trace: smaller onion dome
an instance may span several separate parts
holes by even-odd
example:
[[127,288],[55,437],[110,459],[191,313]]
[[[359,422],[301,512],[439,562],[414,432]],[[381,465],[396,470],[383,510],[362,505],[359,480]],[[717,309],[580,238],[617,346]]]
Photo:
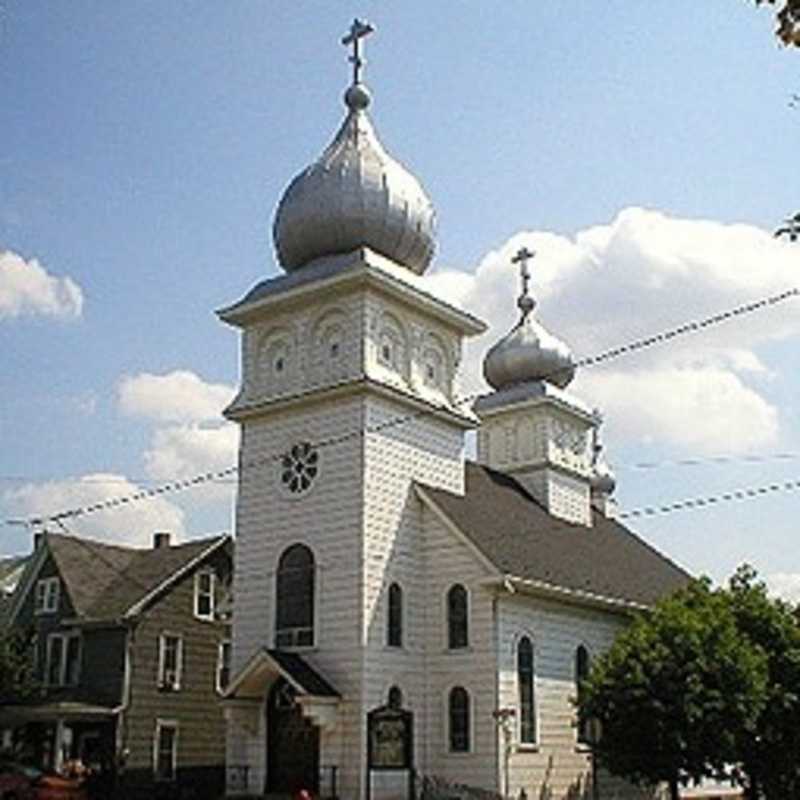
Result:
[[599,413],[595,411],[595,426],[593,430],[592,461],[592,474],[590,478],[590,486],[592,493],[602,495],[607,497],[613,494],[616,487],[616,477],[603,456],[603,447],[599,439],[599,426],[602,420]]
[[522,315],[517,325],[488,351],[483,364],[484,377],[493,388],[499,390],[516,384],[535,381],[544,381],[563,389],[570,383],[574,376],[575,368],[571,353],[567,345],[544,329],[531,315],[537,303],[528,293],[528,283],[530,279],[526,261],[535,254],[523,247],[511,261],[521,264],[523,291],[517,303]]
[[342,43],[353,46],[353,82],[343,96],[349,112],[334,139],[317,160],[294,178],[279,202],[273,225],[273,238],[279,262],[288,273],[320,257],[353,251],[361,247],[368,247],[419,274],[423,273],[432,260],[435,247],[435,213],[432,203],[417,178],[385,151],[366,112],[372,97],[360,78],[362,62],[359,41],[373,30],[372,25],[356,20]]

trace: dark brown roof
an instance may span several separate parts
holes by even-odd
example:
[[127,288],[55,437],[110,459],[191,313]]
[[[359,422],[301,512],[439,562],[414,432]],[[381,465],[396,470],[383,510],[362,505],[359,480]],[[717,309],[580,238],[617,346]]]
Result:
[[47,533],[46,543],[56,563],[78,618],[90,620],[105,620],[117,618],[149,594],[175,573],[209,548],[226,537],[222,536],[190,541],[183,544],[155,549],[139,549],[107,544],[74,536]]
[[421,487],[454,524],[501,573],[515,577],[543,582],[560,588],[599,595],[608,598],[647,605],[687,584],[691,576],[620,523],[593,511],[593,527],[572,524],[551,516],[513,477],[477,464],[467,463],[465,496],[425,486]]
[[269,655],[280,667],[284,672],[290,676],[297,686],[302,687],[303,693],[314,696],[337,698],[341,696],[339,692],[309,664],[299,654],[275,649],[265,650]]

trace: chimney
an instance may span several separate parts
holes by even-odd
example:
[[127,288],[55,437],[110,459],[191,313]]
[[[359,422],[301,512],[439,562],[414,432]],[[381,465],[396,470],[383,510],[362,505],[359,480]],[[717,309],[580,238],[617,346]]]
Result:
[[171,533],[167,531],[156,531],[153,536],[153,549],[162,549],[170,547]]

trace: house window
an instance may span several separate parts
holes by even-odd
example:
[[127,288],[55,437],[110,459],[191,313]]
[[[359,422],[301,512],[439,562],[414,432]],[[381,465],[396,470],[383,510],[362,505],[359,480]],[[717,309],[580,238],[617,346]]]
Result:
[[276,579],[276,626],[275,647],[314,646],[314,636],[315,565],[313,554],[309,548],[301,544],[295,544],[286,549],[280,557]]
[[154,776],[157,781],[172,781],[176,778],[178,726],[177,722],[158,719],[156,723],[156,729],[154,743]]
[[215,611],[215,574],[211,571],[207,570],[195,574],[194,601],[194,613],[196,618],[207,620],[213,620]]
[[401,586],[397,583],[393,583],[389,586],[388,595],[387,636],[387,645],[393,647],[401,647],[403,634],[403,594]]
[[219,643],[218,650],[216,681],[216,685],[217,691],[221,693],[226,690],[230,682],[231,644],[230,640],[225,640]]
[[80,674],[81,646],[80,636],[76,634],[56,633],[48,636],[47,657],[45,675],[47,685],[52,687],[65,686],[74,686],[78,684]]
[[57,576],[37,581],[35,593],[35,613],[39,614],[56,612],[58,608],[60,591],[60,580]]
[[[587,648],[581,644],[576,650],[575,657],[575,674],[576,694],[579,704],[584,694],[583,683],[588,677],[590,669],[590,657]],[[577,733],[577,740],[579,744],[589,744],[588,721],[579,714]]]
[[168,633],[162,633],[159,638],[158,686],[162,689],[172,691],[180,690],[182,667],[182,653],[183,645],[181,636]]
[[448,707],[449,725],[449,746],[451,752],[470,752],[470,706],[469,693],[461,686],[450,689]]
[[529,637],[523,636],[519,641],[517,649],[517,672],[520,710],[519,719],[519,739],[522,744],[533,744],[536,740],[534,677],[534,655],[532,642]]
[[468,646],[468,601],[467,592],[463,585],[455,584],[448,590],[447,598],[448,648],[453,649],[464,648]]

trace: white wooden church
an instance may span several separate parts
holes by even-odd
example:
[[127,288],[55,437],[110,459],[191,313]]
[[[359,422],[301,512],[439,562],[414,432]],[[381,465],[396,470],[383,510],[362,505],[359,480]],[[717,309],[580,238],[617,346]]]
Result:
[[[568,348],[538,324],[528,287],[526,250],[518,255],[524,280],[518,311],[509,308],[509,333],[488,352],[483,373],[494,390],[469,407],[458,401],[455,379],[464,340],[486,330],[481,320],[422,290],[413,278],[427,270],[434,252],[434,209],[419,181],[383,150],[367,112],[372,97],[362,81],[360,47],[371,26],[356,21],[344,42],[353,47],[353,83],[345,92],[346,117],[327,150],[292,181],[277,207],[273,230],[277,257],[286,274],[257,284],[242,300],[219,312],[223,321],[242,330],[241,389],[225,414],[241,426],[233,628],[233,678],[226,697],[228,788],[230,796],[298,792],[367,800],[409,796],[413,774],[532,799],[591,796],[590,749],[574,710],[577,682],[632,613],[684,584],[689,576],[609,516],[608,504],[615,480],[598,456],[596,415],[567,389],[575,369]],[[641,793],[608,779],[602,797],[635,797]],[[477,464],[465,460],[465,433],[478,429]]]

